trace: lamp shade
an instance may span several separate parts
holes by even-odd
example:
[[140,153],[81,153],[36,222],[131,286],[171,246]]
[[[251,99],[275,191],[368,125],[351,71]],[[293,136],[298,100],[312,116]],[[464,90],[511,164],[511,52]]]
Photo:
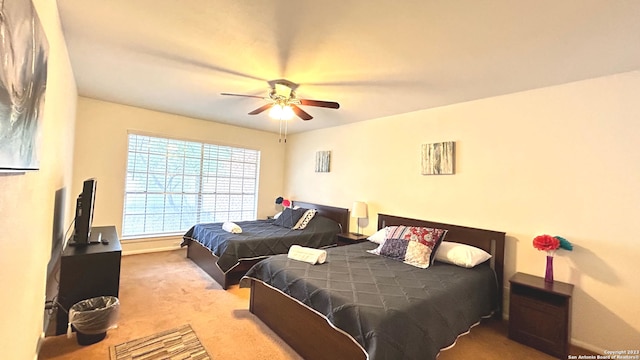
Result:
[[351,210],[351,216],[357,218],[366,218],[368,214],[367,213],[367,204],[364,202],[358,201],[354,201]]

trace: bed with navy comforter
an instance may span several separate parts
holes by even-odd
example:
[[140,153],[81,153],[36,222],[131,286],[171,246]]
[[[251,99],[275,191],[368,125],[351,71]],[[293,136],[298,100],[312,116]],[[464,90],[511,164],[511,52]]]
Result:
[[[299,245],[307,247],[320,248],[335,246],[337,233],[347,232],[350,218],[348,209],[306,202],[294,201],[293,205],[301,210],[285,209],[282,216],[276,220],[239,221],[235,224],[241,228],[242,232],[237,234],[223,230],[223,223],[203,223],[192,226],[183,236],[184,241],[181,246],[187,246],[187,257],[191,260],[226,290],[230,285],[236,284],[245,272],[254,264],[274,254],[286,254],[292,245]],[[307,219],[299,223],[295,221],[300,212],[305,214],[299,217]],[[310,218],[305,210],[315,210],[315,214]]]
[[[441,349],[453,345],[460,334],[465,333],[483,317],[490,317],[498,307],[496,274],[487,263],[470,269],[453,265],[436,262],[427,269],[422,269],[391,259],[371,254],[366,251],[375,248],[376,244],[368,242],[327,250],[327,262],[318,266],[290,259],[285,255],[274,256],[257,264],[246,273],[245,277],[263,282],[285,294],[294,298],[323,316],[334,326],[350,335],[372,359],[434,359]],[[247,283],[244,279],[241,286]]]
[[250,310],[304,358],[308,360],[334,358],[365,359],[435,359],[441,351],[454,345],[458,337],[467,333],[484,318],[494,316],[501,317],[504,264],[505,233],[501,232],[382,214],[378,214],[378,229],[399,225],[423,227],[447,230],[445,241],[472,246],[487,252],[491,257],[470,268],[437,261],[427,268],[412,266],[397,259],[370,253],[378,244],[367,242],[327,249],[326,261],[322,264],[314,265],[290,259],[285,255],[274,256],[255,265],[244,275],[240,285],[251,288]]
[[222,230],[222,223],[212,223],[198,224],[189,229],[182,238],[186,240],[196,241],[207,248],[218,257],[217,266],[225,273],[231,270],[243,260],[267,258],[272,255],[287,253],[292,244],[315,248],[334,246],[336,234],[340,232],[340,227],[338,223],[317,214],[303,230],[295,230],[282,226],[274,225],[274,219],[236,222],[242,229],[242,233],[236,234]]

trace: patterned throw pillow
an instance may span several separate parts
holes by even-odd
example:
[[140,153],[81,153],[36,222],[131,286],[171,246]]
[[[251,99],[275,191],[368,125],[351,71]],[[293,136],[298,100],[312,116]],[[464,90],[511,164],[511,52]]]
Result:
[[316,214],[318,210],[312,209],[308,209],[298,221],[294,227],[291,228],[294,230],[300,230],[305,229],[308,224],[313,218]]
[[288,228],[293,228],[297,223],[302,216],[303,216],[307,209],[299,208],[297,209],[285,208],[281,215],[275,220],[273,224],[276,225]]
[[446,234],[448,230],[422,227],[400,226],[392,226],[387,228],[387,232],[386,241],[370,252],[374,254],[384,256],[405,262],[410,265],[422,268],[427,268],[433,263],[436,251]]

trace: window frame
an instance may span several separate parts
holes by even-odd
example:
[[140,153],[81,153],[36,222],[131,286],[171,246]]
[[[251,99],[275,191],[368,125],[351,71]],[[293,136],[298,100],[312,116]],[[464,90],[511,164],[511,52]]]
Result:
[[[261,150],[235,145],[205,142],[198,140],[183,139],[161,135],[128,131],[127,137],[127,156],[125,172],[122,214],[122,239],[126,240],[181,235],[197,223],[251,220],[257,219]],[[149,202],[154,200],[160,205],[153,209]],[[153,164],[153,158],[157,163],[157,168],[153,169],[148,168]],[[199,156],[195,156],[197,147],[199,147]],[[185,210],[190,206],[194,211]],[[164,143],[164,151],[159,150]],[[173,180],[177,184],[170,184]],[[138,201],[131,200],[137,197]]]

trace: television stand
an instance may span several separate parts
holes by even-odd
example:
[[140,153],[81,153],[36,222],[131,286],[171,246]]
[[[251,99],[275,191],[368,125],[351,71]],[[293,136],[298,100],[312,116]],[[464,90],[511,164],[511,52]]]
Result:
[[[63,251],[60,262],[59,287],[56,309],[52,315],[47,335],[57,335],[64,334],[67,329],[69,308],[79,301],[100,296],[119,296],[119,288],[121,257],[122,250],[115,226],[104,226],[100,227],[92,227],[90,244],[74,244],[70,241]],[[100,240],[108,242],[107,244],[98,242],[94,244],[99,238],[102,233]]]

